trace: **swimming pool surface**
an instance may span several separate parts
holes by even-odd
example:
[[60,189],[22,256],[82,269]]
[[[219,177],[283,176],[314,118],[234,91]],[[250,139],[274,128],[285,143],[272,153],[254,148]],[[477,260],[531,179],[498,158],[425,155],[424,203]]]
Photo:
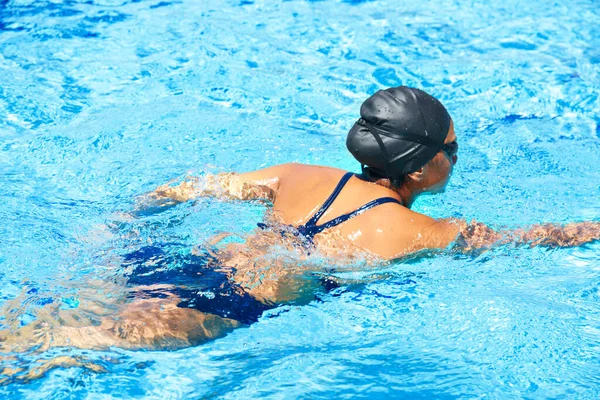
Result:
[[[0,0],[0,290],[2,311],[0,329],[15,321],[27,326],[43,305],[58,299],[66,307],[77,307],[90,276],[111,277],[110,260],[125,248],[134,249],[151,242],[177,242],[191,247],[222,231],[249,233],[262,216],[263,206],[204,200],[124,223],[115,222],[115,215],[132,207],[134,197],[189,171],[245,171],[288,161],[329,165],[356,171],[358,166],[345,149],[345,134],[357,117],[361,102],[378,89],[402,84],[421,88],[440,98],[453,116],[461,148],[457,167],[446,194],[419,199],[414,208],[431,216],[472,218],[496,227],[600,219],[600,4],[596,0],[516,1],[512,0],[354,1],[159,1],[78,1]],[[554,250],[508,246],[474,256],[442,255],[384,267],[379,279],[344,289],[307,305],[272,310],[254,324],[205,345],[174,351],[91,351],[62,348],[39,354],[2,354],[0,369],[31,366],[37,359],[79,354],[104,367],[103,374],[80,368],[58,368],[28,384],[11,377],[0,389],[0,396],[11,398],[364,398],[600,398],[600,244],[576,248]]]

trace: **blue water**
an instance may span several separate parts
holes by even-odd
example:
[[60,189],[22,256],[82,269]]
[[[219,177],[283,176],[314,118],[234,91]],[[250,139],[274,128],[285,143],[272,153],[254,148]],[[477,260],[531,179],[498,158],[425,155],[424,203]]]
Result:
[[[15,320],[27,326],[44,304],[60,300],[64,307],[75,307],[86,294],[86,278],[113,276],[109,261],[120,253],[153,242],[175,242],[193,246],[222,231],[250,233],[264,211],[263,206],[204,200],[124,223],[115,216],[132,208],[136,196],[189,171],[245,171],[289,161],[329,165],[356,171],[357,165],[345,150],[345,134],[358,115],[360,103],[379,88],[401,84],[420,87],[441,99],[453,117],[461,148],[457,167],[446,194],[419,199],[414,209],[432,216],[472,218],[495,227],[600,219],[600,4],[595,0],[521,2],[512,0],[363,1],[130,1],[113,0],[61,1],[5,0],[0,3],[0,287],[2,311],[0,330]],[[600,398],[600,244],[570,249],[504,248],[473,256],[443,255],[388,266],[375,278],[304,306],[275,309],[256,323],[208,344],[176,351],[87,351],[65,348],[42,353],[10,354],[0,360],[0,369],[32,366],[36,359],[81,354],[105,368],[104,374],[81,368],[59,368],[32,382],[11,381],[0,388],[0,396],[16,398],[364,398]]]

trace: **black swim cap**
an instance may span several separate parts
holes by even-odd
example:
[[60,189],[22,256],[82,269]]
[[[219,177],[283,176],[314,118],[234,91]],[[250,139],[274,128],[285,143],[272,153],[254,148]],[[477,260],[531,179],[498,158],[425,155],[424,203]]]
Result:
[[346,143],[348,149],[354,157],[374,175],[391,179],[400,179],[407,174],[417,171],[433,158],[441,149],[449,131],[451,118],[446,109],[439,100],[419,89],[401,86],[378,91],[363,103],[360,110],[361,117],[354,125],[348,134]]

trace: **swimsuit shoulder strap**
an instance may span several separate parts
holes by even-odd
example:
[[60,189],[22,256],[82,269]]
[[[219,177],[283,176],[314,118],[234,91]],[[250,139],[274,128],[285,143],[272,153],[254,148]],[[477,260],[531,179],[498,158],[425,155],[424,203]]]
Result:
[[301,229],[302,234],[311,238],[326,229],[334,227],[348,220],[357,216],[370,209],[383,204],[390,203],[403,204],[395,198],[387,197],[375,199],[365,204],[352,212],[341,215],[327,222],[320,225],[304,225]]
[[354,174],[351,172],[347,172],[341,179],[329,197],[317,211],[303,226],[304,227],[316,226],[316,224],[322,215],[326,212],[342,190],[346,184]]
[[386,197],[375,199],[365,204],[352,212],[341,215],[327,222],[317,226],[317,223],[320,218],[329,208],[338,196],[349,180],[354,174],[348,171],[341,179],[329,197],[311,218],[305,224],[298,227],[297,229],[301,232],[303,236],[310,238],[326,229],[336,226],[350,219],[355,217],[372,208],[387,203],[396,203],[402,206],[401,202],[394,198]]

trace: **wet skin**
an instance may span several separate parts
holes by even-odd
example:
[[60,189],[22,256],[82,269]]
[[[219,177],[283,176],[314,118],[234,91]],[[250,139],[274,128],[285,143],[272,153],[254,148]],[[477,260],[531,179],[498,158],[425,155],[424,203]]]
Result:
[[[315,236],[315,247],[306,252],[289,237],[284,237],[276,230],[256,230],[241,243],[218,246],[220,237],[214,240],[214,255],[220,262],[219,268],[234,282],[255,298],[265,303],[302,302],[310,301],[315,290],[319,290],[319,284],[307,277],[321,269],[322,263],[310,264],[311,257],[327,257],[329,267],[336,264],[347,265],[357,260],[367,260],[363,267],[394,259],[423,250],[443,250],[454,244],[455,250],[466,251],[509,243],[557,247],[574,246],[600,239],[600,222],[571,223],[564,226],[548,224],[512,231],[496,231],[480,223],[455,220],[437,220],[411,210],[410,206],[421,194],[442,192],[448,183],[457,159],[440,150],[432,160],[419,170],[409,174],[400,188],[392,188],[388,180],[370,182],[353,177],[319,222],[324,222],[356,209],[372,200],[383,197],[395,197],[402,205],[391,203],[381,205]],[[62,310],[55,304],[45,306],[37,324],[22,328],[18,326],[0,333],[0,348],[1,352],[25,351],[37,346],[39,352],[58,346],[104,349],[110,347],[171,349],[195,345],[224,335],[232,329],[244,325],[237,321],[178,307],[179,298],[172,296],[164,299],[139,299],[115,304],[115,313],[101,313],[93,323],[75,314],[86,309],[83,296],[81,310]],[[208,176],[202,180],[192,177],[177,186],[164,185],[144,197],[146,204],[159,199],[163,207],[207,195],[227,200],[264,200],[273,205],[265,217],[270,226],[297,226],[306,222],[328,197],[346,171],[335,168],[297,164],[283,164],[257,171],[240,174],[233,173]],[[273,248],[288,248],[294,259],[274,256]],[[445,143],[457,141],[452,122]],[[25,377],[37,377],[40,373],[21,373]],[[75,365],[73,360],[63,361],[63,365]],[[110,290],[125,292],[124,288],[115,287]],[[48,368],[57,367],[57,363],[48,363]],[[4,372],[13,375],[21,372]]]

